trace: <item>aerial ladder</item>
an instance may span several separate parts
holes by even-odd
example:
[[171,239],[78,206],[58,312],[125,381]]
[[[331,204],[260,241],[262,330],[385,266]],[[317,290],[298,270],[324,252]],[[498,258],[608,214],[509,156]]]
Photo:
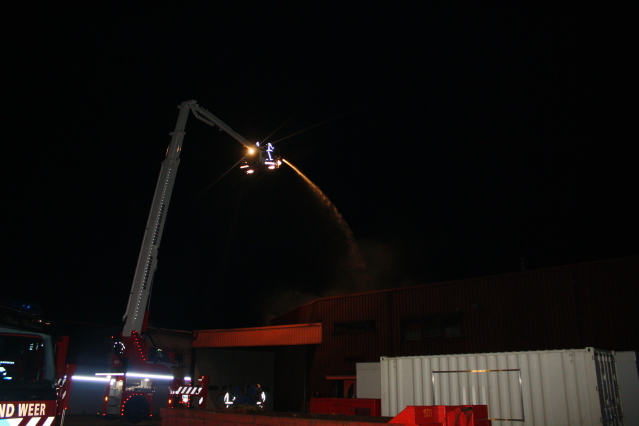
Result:
[[[180,103],[177,122],[160,171],[136,267],[126,310],[123,318],[124,324],[120,339],[115,342],[112,360],[112,370],[103,405],[103,415],[111,417],[124,416],[130,423],[136,423],[152,415],[155,390],[152,379],[171,375],[171,367],[179,366],[181,362],[179,354],[170,353],[158,348],[150,348],[144,339],[148,325],[150,296],[157,264],[159,248],[179,164],[187,119],[190,113],[203,122],[225,132],[245,147],[248,152],[240,167],[250,174],[259,169],[276,169],[281,164],[272,144],[251,143],[218,118],[202,107],[194,99]],[[179,378],[173,380],[169,396],[172,404],[179,402],[204,409],[208,379],[201,375],[192,386],[185,386],[184,380]]]

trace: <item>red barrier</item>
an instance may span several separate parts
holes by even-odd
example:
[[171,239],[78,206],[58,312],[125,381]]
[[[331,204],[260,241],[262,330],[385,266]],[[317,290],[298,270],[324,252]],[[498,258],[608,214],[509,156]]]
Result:
[[366,416],[381,416],[381,399],[351,398],[310,398],[310,413],[336,414]]
[[491,422],[488,418],[488,411],[486,405],[470,405],[448,406],[439,405],[441,406],[408,406],[394,418],[387,423],[392,424],[399,424],[408,426],[419,425],[448,426],[490,426]]

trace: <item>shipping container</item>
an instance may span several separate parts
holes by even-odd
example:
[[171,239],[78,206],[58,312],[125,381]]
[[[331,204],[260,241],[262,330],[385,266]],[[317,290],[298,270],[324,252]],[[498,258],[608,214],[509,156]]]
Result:
[[615,352],[616,366],[617,375],[619,386],[619,391],[621,399],[624,417],[624,422],[625,426],[635,425],[639,426],[639,375],[637,365],[637,357],[635,352],[631,351],[622,351],[620,352]]
[[356,398],[368,398],[381,399],[381,366],[379,362],[373,363],[356,363]]
[[572,425],[577,426],[600,425],[623,425],[621,401],[619,397],[614,352],[586,348],[584,349],[471,354],[399,357],[381,357],[381,390],[382,416],[395,416],[407,406],[418,405],[487,405],[489,417],[495,426],[513,425],[540,426]]

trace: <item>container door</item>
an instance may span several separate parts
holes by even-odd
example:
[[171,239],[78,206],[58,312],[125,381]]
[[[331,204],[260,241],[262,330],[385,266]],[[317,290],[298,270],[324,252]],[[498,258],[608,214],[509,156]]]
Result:
[[601,421],[603,425],[610,426],[622,426],[623,424],[621,405],[618,388],[617,377],[615,365],[615,358],[613,352],[598,350],[594,352],[595,360],[597,379],[601,413]]

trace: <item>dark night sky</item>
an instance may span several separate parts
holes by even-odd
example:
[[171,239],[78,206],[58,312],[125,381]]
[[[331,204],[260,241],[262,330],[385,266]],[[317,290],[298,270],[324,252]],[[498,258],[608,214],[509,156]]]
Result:
[[338,220],[294,171],[284,165],[276,174],[248,177],[236,168],[217,181],[243,154],[241,144],[190,116],[178,176],[162,242],[152,301],[152,323],[167,328],[220,328],[264,325],[264,318],[320,296],[518,271],[523,257],[527,269],[639,254],[637,217],[638,141],[636,9],[612,10],[602,3],[541,8],[531,5],[480,6],[447,2],[229,2],[176,2],[170,5],[132,1],[105,3],[102,8],[21,2],[4,13],[3,220],[2,293],[38,301],[50,317],[85,322],[117,325],[124,312],[157,176],[182,101],[194,99],[248,139],[277,141],[282,154],[323,190],[351,229],[369,270],[354,269],[347,237]]

